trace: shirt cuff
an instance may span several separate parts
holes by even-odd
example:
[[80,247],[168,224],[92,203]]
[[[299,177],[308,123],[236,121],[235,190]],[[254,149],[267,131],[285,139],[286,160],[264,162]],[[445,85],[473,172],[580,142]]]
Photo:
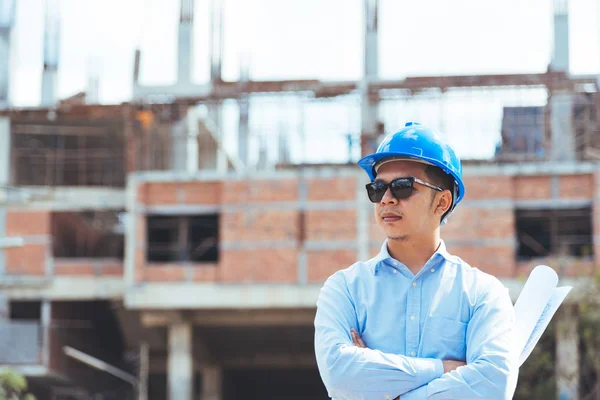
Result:
[[427,385],[425,385],[418,388],[408,392],[400,396],[400,400],[422,400],[427,398]]
[[416,359],[415,361],[417,373],[417,377],[416,382],[418,386],[421,386],[427,384],[433,380],[441,377],[444,373],[444,369],[443,365],[442,360],[438,359]]

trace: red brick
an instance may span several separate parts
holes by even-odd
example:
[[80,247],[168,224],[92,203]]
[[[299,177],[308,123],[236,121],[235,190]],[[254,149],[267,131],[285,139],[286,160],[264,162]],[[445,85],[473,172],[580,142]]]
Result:
[[515,190],[515,199],[520,200],[548,199],[552,198],[551,179],[549,176],[514,176]]
[[559,194],[561,198],[582,198],[589,199],[593,198],[596,187],[594,183],[594,176],[591,174],[587,174],[583,175],[565,175],[559,177]]
[[447,249],[450,253],[459,257],[473,267],[499,277],[514,277],[516,272],[515,249],[511,246],[457,246],[449,244]]
[[185,269],[183,266],[175,264],[154,264],[151,266],[146,266],[143,271],[144,281],[148,281],[151,282],[155,281],[160,282],[180,282],[185,281]]
[[357,217],[355,209],[343,209],[341,210],[309,210],[305,212],[305,218],[306,240],[355,240],[357,231]]
[[145,205],[169,205],[178,204],[183,189],[181,183],[175,183],[171,182],[169,183],[161,182],[143,183],[138,189],[138,198],[141,203],[142,199]]
[[459,206],[448,220],[448,223],[441,228],[441,235],[444,240],[466,240],[489,239],[510,239],[515,236],[514,213],[513,209],[503,208],[485,208],[461,207]]
[[277,210],[266,207],[262,209],[226,212],[221,215],[221,240],[229,242],[244,241],[286,240],[296,240],[298,237],[298,227],[299,215],[296,210]]
[[5,270],[8,275],[23,275],[42,276],[46,274],[45,269],[47,254],[47,246],[42,244],[37,245],[28,245],[21,247],[9,248],[5,249],[6,263],[6,268]]
[[95,268],[92,262],[75,262],[68,260],[55,259],[54,268],[54,275],[59,276],[95,276]]
[[466,190],[465,200],[477,200],[503,198],[512,198],[514,188],[511,176],[464,176],[464,183]]
[[268,249],[254,250],[232,251],[224,251],[222,255],[222,260],[220,264],[220,277],[222,281],[235,282],[297,282],[297,249],[281,249]]
[[194,265],[193,273],[195,282],[214,282],[219,280],[219,266],[216,264],[204,264],[200,265]]
[[101,265],[100,270],[100,275],[105,276],[123,276],[124,274],[124,267],[122,263],[119,263],[115,264],[105,264]]
[[337,271],[348,267],[356,262],[356,250],[327,250],[325,251],[311,251],[307,252],[307,273],[309,282],[323,282],[331,275]]
[[25,236],[32,235],[50,235],[50,213],[47,211],[26,211],[8,210],[6,217],[6,236],[21,235]]
[[335,178],[316,178],[310,179],[307,183],[308,192],[307,197],[309,201],[353,201],[356,197],[356,187],[357,183],[355,177],[339,177]]
[[219,205],[221,201],[221,190],[223,182],[190,182],[182,185],[184,192],[184,203],[189,204]]
[[142,248],[136,248],[133,259],[134,268],[133,279],[134,282],[144,281],[144,273],[146,260],[145,259],[145,250]]
[[223,204],[255,202],[277,202],[294,201],[298,199],[298,184],[296,179],[274,179],[272,180],[256,180],[228,181],[223,183],[222,198]]
[[135,245],[137,248],[137,246],[146,242],[147,230],[147,219],[146,215],[138,214],[134,217],[136,221],[135,232],[136,230],[136,241]]
[[539,258],[528,261],[522,261],[517,263],[516,274],[519,278],[525,280],[536,266],[541,265],[547,265],[553,269],[561,276],[571,277],[584,276],[593,276],[595,272],[595,263],[590,260],[583,260],[574,258],[570,260],[561,260],[551,257],[544,258]]

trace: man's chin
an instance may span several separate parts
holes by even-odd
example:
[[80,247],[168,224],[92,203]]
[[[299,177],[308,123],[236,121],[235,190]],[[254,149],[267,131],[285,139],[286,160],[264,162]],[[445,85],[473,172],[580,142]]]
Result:
[[396,234],[388,234],[386,235],[388,240],[391,241],[398,241],[400,242],[405,241],[408,239],[408,235],[395,233]]

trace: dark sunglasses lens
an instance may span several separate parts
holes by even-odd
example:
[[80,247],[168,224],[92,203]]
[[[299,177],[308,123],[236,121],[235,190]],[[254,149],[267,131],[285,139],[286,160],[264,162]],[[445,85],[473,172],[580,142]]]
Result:
[[390,185],[391,192],[393,196],[397,199],[403,199],[407,198],[412,194],[413,186],[413,181],[406,179],[397,179],[399,180],[392,181]]
[[381,182],[373,182],[366,185],[366,187],[369,199],[371,202],[376,203],[381,201],[387,189],[387,185]]

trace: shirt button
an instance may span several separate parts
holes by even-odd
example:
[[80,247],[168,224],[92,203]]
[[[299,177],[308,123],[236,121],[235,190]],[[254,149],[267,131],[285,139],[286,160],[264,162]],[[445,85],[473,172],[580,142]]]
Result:
[[435,269],[433,268],[429,271],[434,272],[435,272]]
[[416,281],[415,283],[414,281],[412,284],[413,287],[416,287],[417,285]]
[[411,320],[415,320],[415,316],[413,314],[410,318]]
[[391,395],[387,394],[385,396],[386,399],[390,399],[391,397]]
[[413,357],[417,356],[416,355],[415,351],[411,351],[410,355]]
[[397,270],[394,269],[393,272],[395,275],[397,272]]

